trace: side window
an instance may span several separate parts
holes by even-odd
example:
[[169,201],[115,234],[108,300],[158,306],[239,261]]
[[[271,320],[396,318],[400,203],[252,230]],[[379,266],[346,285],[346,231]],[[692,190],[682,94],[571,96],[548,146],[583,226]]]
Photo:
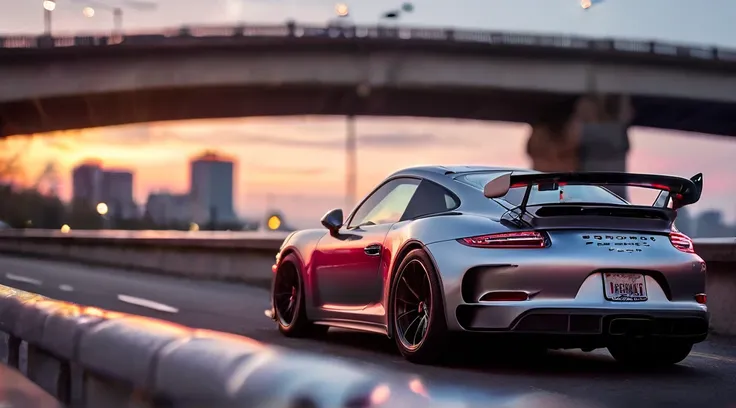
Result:
[[459,206],[459,204],[456,199],[452,196],[446,193],[445,192],[444,198],[445,196],[445,203],[447,210],[451,210]]
[[406,211],[401,219],[403,220],[412,219],[421,216],[449,211],[458,207],[459,203],[455,197],[447,190],[443,187],[433,182],[424,179],[419,186],[416,193],[409,204]]
[[349,223],[348,228],[352,228],[362,225],[374,225],[398,222],[401,218],[419,185],[419,180],[405,178],[407,179],[395,179],[385,184],[373,193],[357,210]]

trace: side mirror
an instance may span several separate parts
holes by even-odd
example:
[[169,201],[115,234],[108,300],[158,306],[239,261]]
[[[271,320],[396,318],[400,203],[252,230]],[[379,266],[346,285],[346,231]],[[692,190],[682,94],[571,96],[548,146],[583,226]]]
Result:
[[343,215],[343,211],[340,209],[333,209],[325,214],[321,219],[321,224],[330,231],[331,234],[336,234],[339,229],[343,224],[344,220]]
[[511,173],[505,173],[489,181],[484,187],[484,196],[488,198],[499,198],[505,196],[508,192],[510,188],[511,184]]

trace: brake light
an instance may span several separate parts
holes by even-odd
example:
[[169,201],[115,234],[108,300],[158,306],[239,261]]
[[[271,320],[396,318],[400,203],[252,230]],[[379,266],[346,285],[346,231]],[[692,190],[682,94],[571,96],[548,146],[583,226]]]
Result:
[[675,248],[683,252],[690,253],[695,253],[692,239],[686,235],[679,232],[671,232],[669,236],[670,241]]
[[519,232],[512,232],[492,234],[465,238],[457,240],[462,244],[473,247],[488,248],[530,249],[535,248],[543,248],[548,246],[546,238],[542,233],[534,231],[521,231]]

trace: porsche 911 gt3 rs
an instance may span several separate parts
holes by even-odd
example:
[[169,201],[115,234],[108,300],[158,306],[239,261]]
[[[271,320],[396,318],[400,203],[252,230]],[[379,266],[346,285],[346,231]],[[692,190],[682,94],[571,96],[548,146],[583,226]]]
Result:
[[[616,360],[629,364],[662,365],[678,363],[690,353],[692,345],[707,338],[709,318],[705,300],[705,262],[695,253],[691,239],[677,230],[674,223],[678,209],[698,201],[702,191],[702,173],[690,179],[659,175],[600,172],[578,173],[543,173],[521,169],[428,166],[405,169],[390,175],[344,219],[342,210],[331,210],[320,220],[325,228],[298,231],[286,237],[273,264],[272,316],[284,336],[301,337],[324,333],[329,326],[380,333],[395,339],[398,348],[407,359],[418,363],[432,363],[445,352],[446,341],[454,332],[477,332],[537,341],[547,348],[607,348]],[[606,188],[611,185],[644,187],[660,191],[652,205],[634,205]]]

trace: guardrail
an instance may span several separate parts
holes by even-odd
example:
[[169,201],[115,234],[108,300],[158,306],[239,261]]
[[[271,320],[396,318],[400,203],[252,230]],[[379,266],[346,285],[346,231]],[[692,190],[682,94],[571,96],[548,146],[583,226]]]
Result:
[[277,251],[288,233],[224,232],[126,231],[74,231],[65,234],[60,231],[30,230],[0,230],[0,251],[10,253],[69,260],[197,279],[237,281],[264,287],[270,287],[272,275],[270,271]]
[[736,50],[717,47],[660,43],[654,41],[604,38],[587,38],[579,36],[552,35],[459,29],[373,26],[313,26],[290,23],[282,25],[198,26],[188,26],[177,28],[168,28],[150,32],[129,32],[122,34],[84,34],[49,37],[28,35],[0,36],[0,48],[11,49],[40,49],[78,47],[140,46],[188,44],[187,39],[198,38],[262,39],[267,38],[283,38],[306,39],[312,38],[341,39],[382,39],[408,42],[425,41],[459,44],[484,44],[489,46],[539,48],[554,50],[580,50],[596,53],[631,55],[645,55],[688,60],[736,62]]
[[[17,369],[67,407],[95,408],[142,407],[243,407],[256,408],[305,407],[324,408],[415,407],[463,406],[467,407],[524,406],[524,398],[534,400],[534,394],[498,396],[487,394],[473,400],[461,391],[448,387],[438,389],[425,385],[419,377],[390,372],[364,365],[358,366],[324,356],[317,357],[263,344],[245,337],[186,327],[159,320],[124,314],[53,300],[0,285],[0,334],[5,338],[0,349],[5,364]],[[569,401],[546,395],[535,406],[571,406]]]
[[[271,268],[275,255],[288,233],[227,232],[121,231],[72,231],[67,234],[53,230],[0,230],[0,252],[44,258],[75,261],[98,265],[197,279],[236,281],[269,288],[272,277]],[[736,320],[732,317],[736,312],[736,255],[736,238],[704,238],[695,240],[695,250],[707,263],[707,284],[708,302],[713,329],[719,333],[736,335]]]

